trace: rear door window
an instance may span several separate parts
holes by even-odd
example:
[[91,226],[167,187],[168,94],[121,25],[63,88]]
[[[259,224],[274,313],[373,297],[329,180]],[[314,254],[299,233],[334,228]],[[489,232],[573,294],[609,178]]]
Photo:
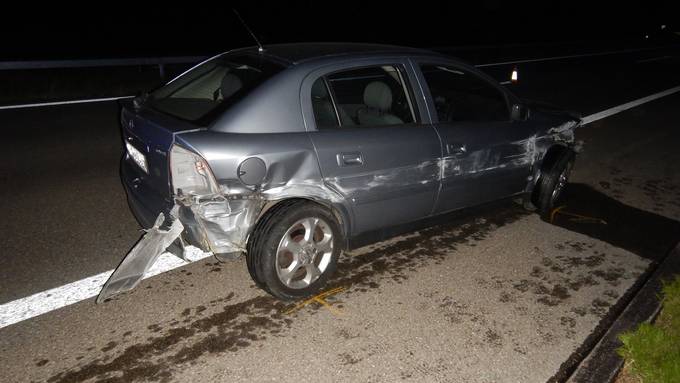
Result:
[[417,120],[415,109],[405,77],[401,68],[397,66],[386,65],[348,70],[335,73],[318,79],[312,86],[312,102],[317,128],[324,129],[342,126],[350,126],[359,127],[398,125],[413,123]]
[[[316,123],[318,129],[325,129],[334,128],[339,126],[339,118],[336,107],[331,98],[325,78],[322,77],[315,81],[312,87],[311,94],[312,105]],[[346,121],[349,120],[347,117]]]
[[421,70],[429,88],[438,118],[440,122],[473,121],[507,121],[509,117],[507,102],[504,94],[496,87],[484,79],[473,73],[455,67],[443,65],[422,65]]

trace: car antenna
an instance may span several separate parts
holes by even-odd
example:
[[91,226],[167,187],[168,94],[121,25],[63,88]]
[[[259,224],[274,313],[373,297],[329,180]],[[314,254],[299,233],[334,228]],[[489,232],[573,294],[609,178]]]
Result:
[[256,36],[243,19],[235,8],[232,8],[233,11],[239,20],[247,31],[255,41],[258,47],[258,52],[262,52],[265,50],[264,49],[262,45]]

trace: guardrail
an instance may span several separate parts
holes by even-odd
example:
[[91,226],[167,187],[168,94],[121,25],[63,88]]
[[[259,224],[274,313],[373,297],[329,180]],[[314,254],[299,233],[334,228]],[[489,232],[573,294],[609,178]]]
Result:
[[[72,68],[115,67],[120,66],[158,66],[160,78],[165,80],[165,66],[171,64],[193,64],[204,60],[207,56],[176,56],[172,57],[119,58],[101,59],[61,60],[27,61],[6,61],[0,62],[0,70],[22,70]],[[585,57],[593,57],[674,48],[680,47],[680,45],[674,44],[662,46],[646,47],[595,52],[586,52],[578,54],[558,55],[547,57],[521,58],[488,63],[479,63],[474,66],[479,67],[495,67],[537,62],[561,60]],[[130,95],[120,97],[109,97],[93,99],[47,102],[31,104],[0,106],[0,110],[18,108],[101,101],[132,97]],[[485,46],[481,47],[464,46],[460,47],[437,47],[429,49],[443,53],[452,53],[474,49],[484,50],[498,48],[505,48],[509,46]],[[515,44],[523,47],[542,46],[546,44]]]
[[98,59],[63,60],[25,61],[8,61],[0,62],[0,70],[16,70],[39,69],[78,68],[106,67],[117,66],[158,66],[161,78],[165,78],[165,65],[170,64],[185,64],[196,63],[206,58],[203,56],[177,56],[175,57],[141,58],[120,58]]
[[[102,67],[113,66],[156,66],[163,67],[168,64],[185,64],[196,63],[203,60],[208,56],[175,56],[173,57],[118,58],[67,60],[50,60],[34,61],[30,60],[16,61],[0,61],[0,70],[48,69],[67,68]],[[546,58],[507,60],[497,63],[480,64],[475,66],[481,67],[550,60],[618,54],[678,47],[678,45],[661,46],[615,50],[600,52],[591,52],[579,54],[562,55]],[[437,47],[426,48],[434,51],[445,52],[467,51],[475,49],[483,50],[506,47],[548,46],[545,44],[514,44],[501,46],[485,46]]]

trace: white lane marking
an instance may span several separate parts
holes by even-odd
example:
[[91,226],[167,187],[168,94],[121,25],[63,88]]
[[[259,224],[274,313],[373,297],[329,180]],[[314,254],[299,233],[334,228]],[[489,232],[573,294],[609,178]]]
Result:
[[[96,296],[113,271],[113,269],[105,272],[55,288],[41,292],[0,305],[0,328],[29,319],[60,308]],[[632,101],[582,118],[584,125],[645,103],[680,91],[680,85],[661,92]],[[169,253],[163,253],[144,278],[148,278],[187,264],[175,256]],[[194,247],[188,247],[187,257],[193,262],[208,257],[211,253],[205,253]]]
[[680,91],[680,86],[676,86],[666,90],[622,104],[587,116],[582,119],[582,124],[584,125],[610,116],[643,104],[669,95]]
[[15,109],[39,107],[74,104],[89,103],[111,101],[116,101],[122,99],[132,98],[136,96],[121,96],[119,97],[98,98],[92,99],[73,100],[67,101],[63,101],[49,102],[26,104],[16,105],[12,105],[0,106],[0,110],[11,109]]
[[[46,313],[81,301],[90,298],[97,296],[103,285],[108,279],[114,270],[109,270],[93,276],[44,291],[0,305],[0,328],[8,326]],[[174,255],[164,252],[143,278],[145,279],[188,264]],[[194,247],[187,247],[187,258],[192,262],[211,256],[211,253],[205,253]]]

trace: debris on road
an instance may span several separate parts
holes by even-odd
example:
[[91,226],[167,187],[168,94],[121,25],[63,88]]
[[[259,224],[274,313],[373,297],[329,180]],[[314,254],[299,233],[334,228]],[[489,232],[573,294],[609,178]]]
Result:
[[146,233],[129,252],[104,285],[96,300],[97,304],[103,302],[108,298],[116,294],[127,291],[135,288],[160,255],[178,238],[184,229],[180,220],[176,218],[177,210],[176,206],[170,213],[170,218],[171,223],[167,231],[161,228],[166,220],[165,214],[161,213],[158,216],[153,227],[146,230]]

